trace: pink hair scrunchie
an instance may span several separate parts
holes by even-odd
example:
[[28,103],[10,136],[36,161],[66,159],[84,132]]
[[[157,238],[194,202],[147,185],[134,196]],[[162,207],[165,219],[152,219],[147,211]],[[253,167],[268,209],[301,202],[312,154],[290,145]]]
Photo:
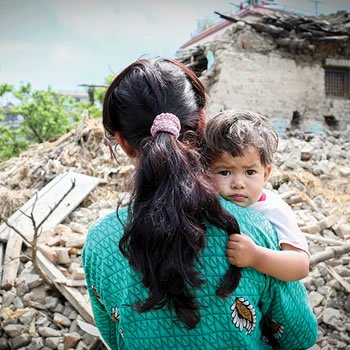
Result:
[[171,113],[162,113],[158,115],[157,115],[153,122],[152,126],[150,130],[152,136],[154,136],[159,132],[167,132],[173,135],[177,138],[179,137],[181,126],[179,118],[175,115]]

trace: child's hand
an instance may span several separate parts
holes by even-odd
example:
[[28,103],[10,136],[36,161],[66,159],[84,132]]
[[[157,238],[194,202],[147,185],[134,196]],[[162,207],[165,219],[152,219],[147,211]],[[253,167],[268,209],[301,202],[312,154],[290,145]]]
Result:
[[227,244],[227,248],[226,252],[228,259],[230,263],[239,267],[254,267],[257,257],[257,246],[251,238],[246,235],[242,234],[233,234],[229,236],[229,240]]

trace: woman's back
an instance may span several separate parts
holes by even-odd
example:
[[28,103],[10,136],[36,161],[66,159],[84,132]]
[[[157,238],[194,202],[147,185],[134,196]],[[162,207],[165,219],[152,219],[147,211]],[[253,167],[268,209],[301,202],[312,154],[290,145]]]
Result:
[[[141,276],[130,266],[118,247],[128,213],[125,207],[119,211],[118,216],[114,213],[103,218],[90,229],[83,255],[84,269],[94,311],[96,323],[105,339],[113,349],[266,349],[273,348],[262,340],[260,323],[263,316],[273,322],[275,336],[280,342],[281,348],[290,349],[305,349],[314,344],[317,334],[317,322],[312,313],[304,287],[299,282],[287,283],[278,281],[249,268],[242,269],[240,283],[234,292],[226,298],[219,298],[216,294],[216,290],[228,267],[228,263],[225,253],[227,234],[213,225],[207,225],[206,236],[206,246],[199,254],[196,268],[206,282],[194,291],[200,314],[200,321],[194,329],[188,329],[185,324],[179,321],[175,312],[167,307],[140,313],[135,310],[134,305],[146,299],[149,292],[143,287]],[[236,217],[242,231],[250,235],[260,245],[273,249],[278,249],[277,238],[271,225],[264,217],[252,210],[238,207],[222,199],[222,206]]]

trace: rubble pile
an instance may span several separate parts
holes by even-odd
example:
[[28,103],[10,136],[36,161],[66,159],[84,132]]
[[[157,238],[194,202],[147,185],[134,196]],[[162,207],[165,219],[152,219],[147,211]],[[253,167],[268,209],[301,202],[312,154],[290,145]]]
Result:
[[[310,299],[319,323],[319,339],[313,350],[350,349],[350,258],[346,250],[350,242],[350,156],[348,151],[350,147],[350,136],[340,132],[328,132],[320,135],[282,135],[275,168],[268,186],[279,193],[292,206],[300,225],[308,240],[313,263],[309,276],[303,281],[309,292]],[[0,164],[0,192],[12,199],[3,204],[2,212],[8,216],[30,197],[58,174],[71,170],[100,178],[101,182],[80,205],[59,225],[43,232],[38,243],[46,257],[58,267],[64,276],[68,276],[71,286],[80,292],[88,304],[88,299],[81,262],[81,255],[88,228],[93,221],[128,202],[128,185],[132,179],[134,165],[116,149],[118,162],[112,159],[98,120],[86,120],[81,126],[54,142],[34,146],[19,157]],[[103,345],[94,337],[81,330],[77,321],[84,319],[77,311],[56,289],[48,287],[37,274],[30,259],[31,251],[24,244],[15,286],[8,290],[0,290],[0,350],[17,349],[60,349],[104,349]],[[333,248],[337,251],[336,257],[326,260],[321,255]]]

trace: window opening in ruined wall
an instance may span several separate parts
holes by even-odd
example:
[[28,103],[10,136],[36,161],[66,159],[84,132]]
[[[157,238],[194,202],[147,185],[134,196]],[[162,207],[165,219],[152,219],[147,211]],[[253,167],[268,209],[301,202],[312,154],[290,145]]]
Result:
[[349,69],[345,68],[336,68],[333,67],[325,69],[325,91],[327,97],[338,97],[349,98]]

